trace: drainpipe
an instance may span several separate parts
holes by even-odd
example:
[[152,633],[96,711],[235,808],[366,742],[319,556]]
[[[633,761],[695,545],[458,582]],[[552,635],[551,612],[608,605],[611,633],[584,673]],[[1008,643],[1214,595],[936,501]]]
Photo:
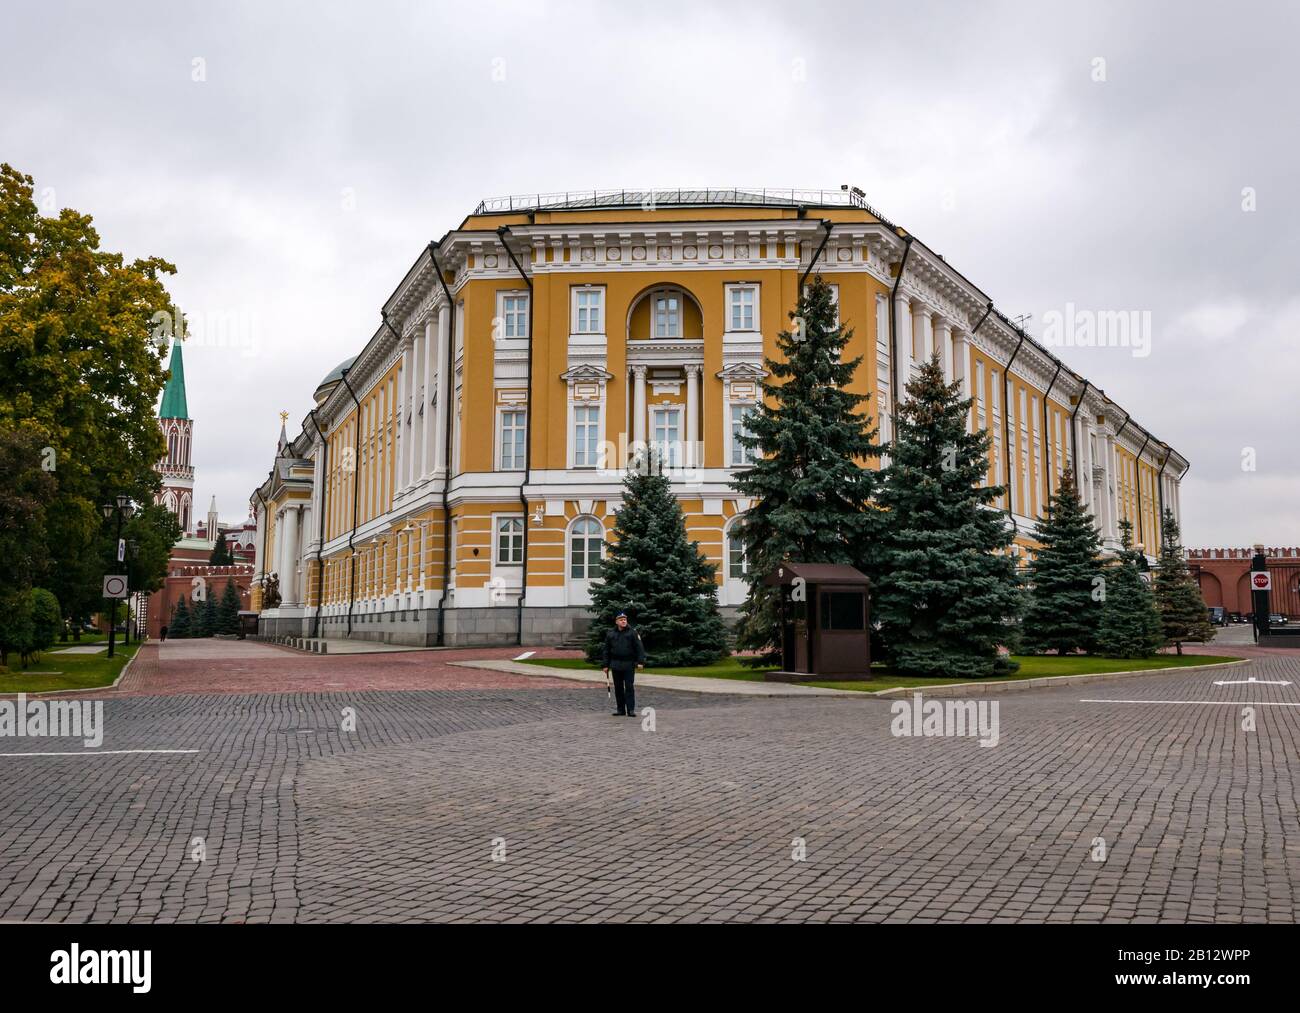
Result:
[[1141,479],[1141,457],[1152,436],[1148,432],[1146,439],[1137,454],[1135,465],[1135,479],[1137,506],[1139,540],[1145,554],[1146,549],[1143,519]]
[[801,296],[804,286],[816,263],[828,242],[834,225],[832,221],[823,219],[821,223],[825,231],[824,235],[821,242],[810,261],[809,266],[800,279],[799,291],[797,297]]
[[[1042,409],[1043,468],[1045,479],[1045,486],[1048,497],[1052,495],[1050,460],[1050,453],[1051,441],[1049,435],[1049,421],[1048,400],[1064,364],[1058,359],[1056,369],[1043,397]],[[1046,504],[1044,504],[1044,514],[1046,511]]]
[[[888,310],[888,321],[891,361],[891,396],[893,400],[894,430],[893,436],[896,436],[898,409],[900,401],[898,370],[898,341],[895,302],[909,256],[913,239],[910,235],[904,237],[905,247],[894,283],[891,289]],[[988,306],[991,310],[992,303]]]
[[320,618],[323,607],[323,548],[325,525],[328,478],[328,443],[319,423],[315,409],[310,409],[309,413],[322,441],[322,467],[321,500],[318,533],[318,547],[317,560],[318,564],[317,587],[317,604],[316,613],[313,618],[312,635],[313,639],[319,635]]
[[497,231],[498,239],[510,260],[529,289],[527,375],[525,459],[524,477],[519,487],[518,495],[523,513],[522,564],[521,591],[517,604],[517,628],[516,641],[518,645],[523,646],[523,612],[527,596],[528,557],[529,551],[529,520],[528,505],[525,489],[530,480],[531,460],[533,389],[534,305],[533,282],[527,274],[506,241],[512,235],[508,226],[500,226]]
[[353,523],[349,534],[348,545],[350,552],[349,599],[347,621],[347,635],[350,639],[352,633],[355,596],[356,554],[354,539],[358,524],[359,502],[360,425],[361,417],[360,403],[347,378],[350,368],[342,370],[341,380],[353,399],[355,407],[354,422],[354,457],[352,470],[354,499],[353,508]]
[[[444,517],[443,546],[444,563],[441,593],[437,605],[438,623],[436,646],[445,646],[445,602],[448,594],[452,559],[451,534],[451,518],[449,506],[449,490],[452,468],[452,439],[453,417],[452,408],[455,397],[453,379],[455,351],[456,306],[437,260],[437,241],[431,241],[427,247],[435,275],[441,286],[447,303],[449,314],[447,359],[445,369],[446,405],[440,406],[446,413],[444,452],[444,480],[442,486],[441,506]],[[530,320],[530,355],[531,351],[531,324]]]
[[1004,465],[1006,480],[1006,511],[1012,525],[1013,533],[1018,533],[1018,526],[1013,513],[1014,504],[1012,495],[1011,454],[1009,431],[1010,404],[1009,397],[1009,379],[1012,366],[1025,340],[1025,332],[1021,328],[1019,340],[1009,360],[1003,370],[1003,408],[1002,417],[1004,441]]

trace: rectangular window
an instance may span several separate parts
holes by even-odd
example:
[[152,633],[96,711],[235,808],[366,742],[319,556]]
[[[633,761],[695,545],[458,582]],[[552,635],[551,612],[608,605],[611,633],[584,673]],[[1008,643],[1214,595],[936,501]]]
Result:
[[864,595],[856,592],[830,592],[820,594],[820,627],[826,630],[864,630]]
[[575,291],[574,333],[600,334],[604,332],[603,317],[604,288],[582,288]]
[[524,520],[520,517],[498,517],[496,523],[496,561],[498,565],[521,565],[523,561]]
[[653,410],[653,439],[663,464],[668,467],[680,467],[680,410],[676,408],[658,408]]
[[681,323],[682,319],[681,296],[675,293],[667,292],[654,295],[654,337],[661,338],[682,337]]
[[731,442],[731,466],[747,466],[755,463],[757,455],[756,449],[743,444],[738,436],[742,434],[747,436],[752,435],[746,425],[746,420],[750,412],[756,409],[751,405],[731,405],[730,410]]
[[599,439],[600,408],[596,406],[579,406],[574,408],[574,442],[573,467],[596,467],[598,463],[597,458]]
[[524,294],[517,295],[503,295],[501,311],[502,319],[502,336],[506,338],[528,338],[528,296]]
[[755,317],[756,289],[751,286],[730,288],[730,331],[749,331],[755,329]]
[[745,557],[743,541],[737,534],[733,533],[728,536],[728,578],[737,580],[744,579],[748,571]]
[[500,453],[499,466],[500,470],[517,470],[525,467],[526,412],[512,409],[500,412]]

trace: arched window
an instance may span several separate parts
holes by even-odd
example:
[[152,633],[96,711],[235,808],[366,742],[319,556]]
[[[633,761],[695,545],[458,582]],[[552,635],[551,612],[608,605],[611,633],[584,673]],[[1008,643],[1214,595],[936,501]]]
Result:
[[573,524],[570,532],[569,573],[570,579],[585,580],[600,579],[603,568],[604,531],[600,521],[593,517],[580,517]]

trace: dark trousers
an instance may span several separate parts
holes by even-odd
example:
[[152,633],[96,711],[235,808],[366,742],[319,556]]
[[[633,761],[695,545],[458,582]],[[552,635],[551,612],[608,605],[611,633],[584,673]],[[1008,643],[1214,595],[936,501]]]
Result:
[[634,684],[635,668],[623,669],[611,667],[610,672],[614,690],[617,710],[630,715],[635,715],[635,697]]

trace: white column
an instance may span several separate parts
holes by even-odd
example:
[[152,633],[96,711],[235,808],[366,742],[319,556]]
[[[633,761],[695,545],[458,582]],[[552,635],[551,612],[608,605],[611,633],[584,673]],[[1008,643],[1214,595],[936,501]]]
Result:
[[961,383],[961,398],[966,399],[972,398],[972,384],[970,376],[968,335],[962,329],[952,328],[952,366],[954,379]]
[[896,296],[894,309],[896,323],[895,328],[896,346],[892,351],[898,377],[899,387],[895,394],[896,401],[895,412],[905,397],[905,388],[911,377],[914,359],[913,354],[913,326],[910,299],[901,293]]
[[[400,423],[404,439],[401,456],[404,479],[402,489],[408,489],[418,478],[418,465],[415,455],[415,434],[418,421],[414,416],[414,408],[418,390],[419,352],[417,342],[412,338],[404,342],[404,354],[410,369],[411,376],[400,402],[401,406]],[[407,423],[408,415],[411,421],[409,427]]]
[[634,386],[633,415],[633,443],[644,445],[646,438],[646,404],[647,398],[646,381],[647,367],[641,365],[633,366]]
[[284,543],[285,553],[284,568],[281,574],[281,601],[286,605],[299,603],[298,586],[296,571],[298,564],[299,513],[297,507],[287,507],[284,513]]
[[934,342],[939,354],[945,383],[950,384],[954,382],[952,346],[952,328],[950,322],[942,317],[934,321]]
[[264,536],[267,526],[267,518],[265,506],[259,504],[256,511],[255,548],[254,572],[256,578],[261,580],[263,569]]
[[917,365],[928,361],[933,351],[933,310],[918,303],[912,307],[914,346],[918,354]]
[[450,464],[446,459],[446,443],[449,400],[448,379],[446,366],[450,336],[450,308],[445,305],[439,309],[437,324],[437,360],[439,364],[437,372],[437,408],[435,414],[433,431],[435,435],[433,459],[437,470],[447,470]]
[[1116,493],[1114,487],[1113,465],[1114,453],[1114,435],[1107,432],[1102,435],[1103,499],[1103,514],[1101,527],[1103,539],[1110,540],[1115,537],[1116,523]]
[[443,360],[440,355],[439,341],[434,321],[431,317],[425,324],[423,339],[423,380],[420,392],[422,415],[418,421],[421,427],[419,472],[421,480],[426,480],[432,473],[435,467],[435,460],[433,444],[436,438],[436,430],[431,403],[435,370],[441,371]]
[[276,511],[275,518],[273,562],[271,571],[279,577],[281,602],[285,600],[284,593],[284,582],[286,531],[285,510],[281,508]]
[[687,393],[686,422],[687,443],[685,457],[686,467],[694,467],[698,464],[696,451],[699,427],[699,391],[701,367],[696,365],[685,366]]
[[408,481],[406,466],[408,436],[405,426],[405,408],[408,398],[411,370],[410,349],[408,343],[403,342],[398,381],[396,436],[397,459],[395,463],[394,495],[400,495],[407,485]]

